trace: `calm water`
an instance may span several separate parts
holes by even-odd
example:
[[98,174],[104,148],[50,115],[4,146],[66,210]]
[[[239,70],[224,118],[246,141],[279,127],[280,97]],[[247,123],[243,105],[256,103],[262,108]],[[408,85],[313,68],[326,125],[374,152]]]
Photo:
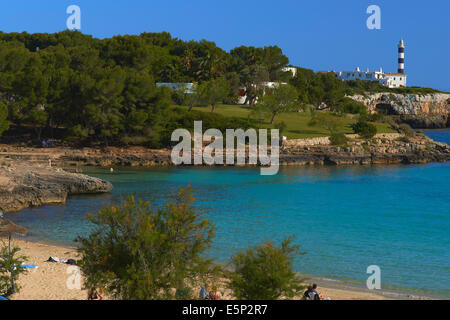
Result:
[[[379,265],[382,271],[382,287],[400,289],[450,297],[450,163],[435,163],[424,165],[412,165],[357,167],[300,167],[282,168],[278,177],[260,177],[258,168],[160,168],[148,170],[118,169],[114,175],[103,169],[92,168],[85,172],[111,181],[115,187],[113,193],[96,196],[79,196],[70,198],[65,206],[47,206],[25,210],[15,214],[7,214],[8,218],[31,229],[33,239],[68,244],[79,234],[86,234],[90,227],[84,218],[86,214],[120,200],[128,194],[134,194],[138,197],[152,200],[158,205],[168,198],[178,187],[191,183],[198,200],[196,205],[216,224],[217,232],[213,248],[208,254],[221,262],[228,262],[229,256],[240,249],[269,240],[279,241],[290,235],[298,235],[297,242],[307,254],[298,258],[295,263],[296,270],[304,273],[363,284],[367,277],[366,270],[369,265]],[[450,143],[450,131],[425,132],[438,141]]]

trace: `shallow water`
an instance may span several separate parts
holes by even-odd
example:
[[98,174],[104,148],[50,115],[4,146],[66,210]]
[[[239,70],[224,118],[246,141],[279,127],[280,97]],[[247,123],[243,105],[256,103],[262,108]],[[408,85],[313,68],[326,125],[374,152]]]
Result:
[[[259,168],[180,168],[118,169],[111,175],[107,169],[89,168],[86,173],[109,180],[116,186],[111,194],[71,197],[65,206],[50,205],[38,208],[27,209],[15,214],[8,214],[7,218],[32,230],[30,237],[36,240],[68,244],[79,234],[86,234],[91,226],[86,222],[85,215],[123,199],[126,195],[133,194],[138,198],[153,200],[156,205],[160,205],[180,186],[186,186],[190,183],[198,200],[196,204],[216,226],[217,231],[212,250],[208,254],[220,262],[228,262],[231,255],[240,249],[269,240],[279,241],[290,235],[297,235],[296,241],[307,254],[295,260],[296,271],[323,277],[340,279],[362,284],[367,280],[366,268],[371,265],[379,265],[382,273],[382,287],[398,289],[450,297],[450,162],[423,165],[286,167],[281,169],[278,176],[259,176]],[[439,141],[450,143],[450,131],[427,131],[426,134]]]

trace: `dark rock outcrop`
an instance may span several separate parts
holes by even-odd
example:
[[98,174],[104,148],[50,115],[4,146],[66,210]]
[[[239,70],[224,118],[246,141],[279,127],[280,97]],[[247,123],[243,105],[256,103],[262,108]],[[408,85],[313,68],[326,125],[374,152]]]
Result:
[[420,129],[441,129],[445,128],[450,127],[450,117],[447,115],[402,115],[398,116],[393,116],[394,121],[399,124],[403,123],[407,123],[409,125],[413,128]]

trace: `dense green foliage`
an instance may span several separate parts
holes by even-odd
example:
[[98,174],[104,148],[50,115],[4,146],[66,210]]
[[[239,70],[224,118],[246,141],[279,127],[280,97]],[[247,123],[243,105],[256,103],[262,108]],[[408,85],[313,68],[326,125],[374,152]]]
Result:
[[260,96],[258,103],[261,108],[270,115],[270,123],[273,124],[275,117],[280,114],[285,112],[294,111],[298,106],[297,100],[298,96],[296,89],[292,86],[288,84],[277,84],[272,88],[268,88],[265,90],[265,94]]
[[88,218],[97,228],[87,238],[79,237],[80,246],[79,251],[82,258],[79,264],[86,279],[85,285],[89,289],[103,288],[106,293],[118,299],[137,299],[141,300],[160,299],[176,299],[175,288],[186,293],[185,287],[191,287],[198,281],[204,282],[204,277],[214,270],[210,265],[210,261],[204,259],[200,256],[209,246],[214,233],[214,226],[200,215],[192,204],[194,200],[191,189],[181,189],[174,199],[166,204],[162,208],[154,209],[148,202],[136,201],[132,196],[121,205],[103,209],[97,214],[93,214]]
[[329,138],[332,145],[337,145],[335,146],[341,145],[345,145],[349,140],[344,133],[332,133]]
[[17,284],[18,277],[21,273],[25,272],[25,268],[18,268],[26,258],[25,256],[17,256],[18,252],[20,252],[20,248],[16,247],[10,248],[10,243],[6,244],[3,242],[1,242],[0,251],[0,296],[8,296],[14,293],[16,293],[21,289]]
[[234,271],[229,274],[230,279],[229,288],[233,291],[236,298],[240,300],[276,300],[280,298],[292,298],[304,288],[301,284],[302,281],[294,271],[292,265],[294,257],[299,253],[298,246],[292,244],[292,236],[277,246],[270,242],[253,248],[248,249],[235,255],[232,259],[232,266]]
[[204,82],[196,89],[198,97],[200,103],[211,106],[211,112],[214,112],[215,108],[217,104],[225,102],[225,101],[228,96],[230,89],[227,80],[222,77],[220,78],[213,79]]
[[363,119],[360,119],[357,123],[353,124],[352,127],[355,133],[366,139],[370,139],[374,137],[377,133],[377,129],[376,126],[368,122]]
[[[214,108],[218,102],[233,102],[243,84],[255,79],[254,70],[264,70],[265,79],[279,80],[285,76],[281,70],[289,61],[278,47],[255,48],[251,47],[239,47],[228,53],[208,41],[183,41],[172,37],[167,33],[144,33],[138,36],[120,36],[101,40],[76,32],[64,31],[56,34],[0,33],[0,101],[7,107],[7,119],[15,126],[32,126],[35,130],[35,141],[47,137],[54,129],[65,128],[67,140],[83,143],[100,142],[104,144],[136,142],[154,147],[158,147],[165,144],[164,136],[169,127],[173,127],[174,111],[169,107],[173,104],[174,92],[166,87],[156,87],[156,82],[191,82],[199,84],[198,96],[193,98],[185,96],[178,103],[190,105],[206,104]],[[4,105],[0,105],[0,129],[6,128]]]
[[411,126],[405,123],[403,123],[398,126],[398,130],[406,136],[409,137],[413,137],[417,134],[415,132],[411,127]]
[[1,102],[0,103],[0,137],[4,131],[8,130],[9,126],[9,122],[7,119],[8,114],[8,110],[5,104]]
[[[247,97],[245,104],[254,106],[265,89],[264,83],[268,81],[290,83],[290,95],[295,96],[298,109],[325,104],[332,111],[339,113],[364,113],[364,107],[345,96],[357,93],[386,91],[409,93],[429,93],[435,90],[419,88],[387,89],[379,84],[361,81],[345,82],[338,80],[333,73],[315,73],[311,70],[299,68],[296,76],[283,70],[290,61],[276,45],[260,48],[241,46],[226,52],[209,41],[184,41],[173,37],[168,33],[143,33],[139,35],[127,35],[104,39],[97,39],[79,32],[65,31],[53,34],[0,33],[0,134],[9,127],[34,129],[34,142],[51,137],[54,131],[63,131],[66,140],[86,144],[92,143],[111,144],[135,143],[155,147],[167,146],[167,131],[175,126],[172,120],[177,118],[172,104],[187,105],[189,111],[196,106],[210,106],[213,112],[219,103],[231,104],[236,102],[239,94],[245,93]],[[192,96],[182,91],[175,92],[167,87],[156,87],[157,82],[192,82],[199,86]],[[261,115],[262,109],[257,107],[255,113]],[[263,123],[259,115],[258,124]]]

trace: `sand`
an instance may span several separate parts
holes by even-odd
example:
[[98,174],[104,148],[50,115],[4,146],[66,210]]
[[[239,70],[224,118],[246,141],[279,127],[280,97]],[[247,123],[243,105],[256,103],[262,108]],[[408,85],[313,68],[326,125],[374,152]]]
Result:
[[20,276],[18,284],[21,288],[19,292],[10,298],[14,300],[87,300],[87,292],[83,290],[69,289],[66,283],[71,275],[68,271],[70,266],[65,264],[59,263],[46,262],[50,256],[54,256],[65,259],[76,258],[77,254],[75,249],[60,247],[37,243],[14,239],[12,242],[22,250],[18,253],[28,257],[26,264],[33,264],[38,266],[37,270],[25,273]]
[[[30,272],[21,275],[19,280],[20,292],[11,297],[11,299],[18,300],[87,300],[87,291],[78,289],[69,289],[67,283],[73,276],[74,269],[65,264],[59,263],[45,262],[50,256],[54,256],[65,259],[73,258],[77,260],[77,253],[75,249],[15,239],[13,241],[15,245],[21,248],[20,254],[30,257],[26,261],[27,264],[34,264],[38,266],[37,270]],[[319,286],[318,290],[324,297],[328,297],[332,300],[371,300],[400,299],[422,299],[425,297],[418,297],[401,294],[388,294],[385,292],[374,292],[366,289],[346,286],[337,284],[329,285],[323,285],[318,281]],[[222,299],[231,299],[230,291],[223,288],[219,288],[219,293]]]

